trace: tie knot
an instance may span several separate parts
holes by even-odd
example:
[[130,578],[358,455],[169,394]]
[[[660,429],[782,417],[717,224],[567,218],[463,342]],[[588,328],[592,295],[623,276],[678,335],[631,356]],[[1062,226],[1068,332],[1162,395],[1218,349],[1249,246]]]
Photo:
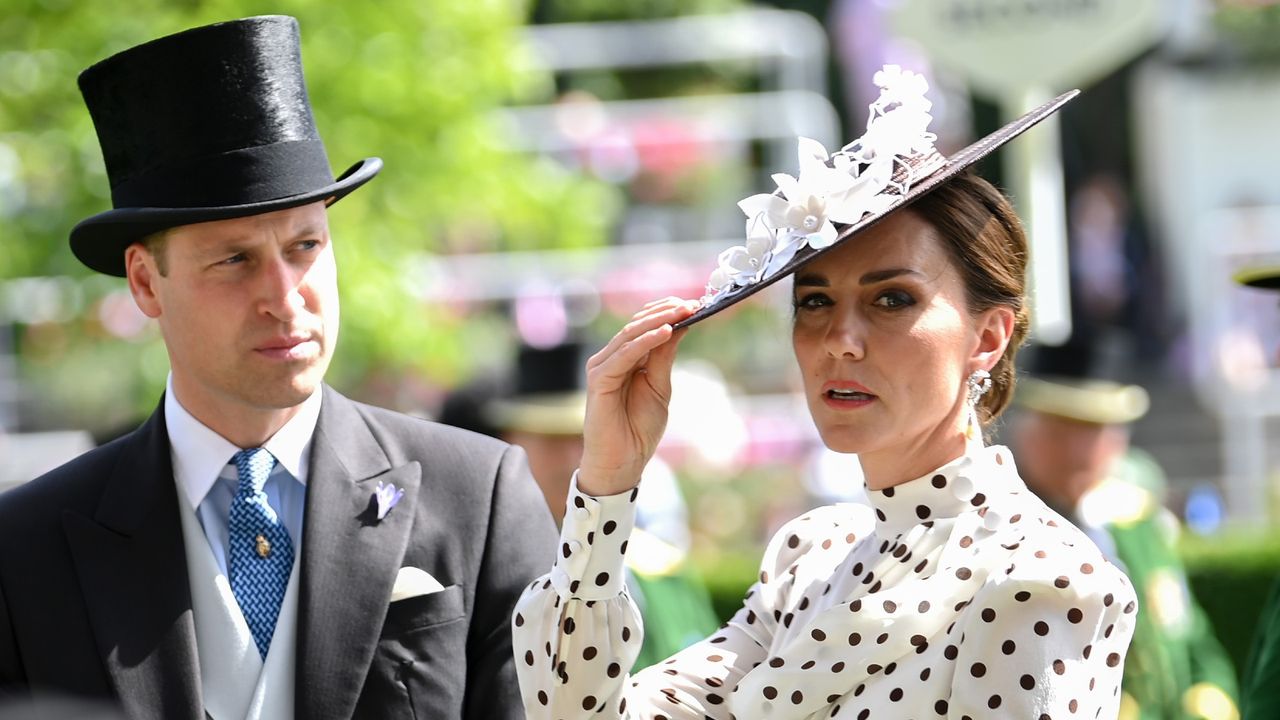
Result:
[[277,461],[265,448],[253,448],[239,451],[231,460],[237,467],[239,482],[242,487],[248,484],[252,486],[254,492],[261,492],[267,480]]

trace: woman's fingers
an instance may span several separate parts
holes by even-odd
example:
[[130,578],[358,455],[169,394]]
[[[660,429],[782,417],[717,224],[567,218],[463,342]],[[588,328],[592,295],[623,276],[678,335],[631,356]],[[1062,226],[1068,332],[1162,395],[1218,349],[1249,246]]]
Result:
[[665,343],[671,338],[672,331],[669,323],[664,323],[625,343],[618,350],[588,371],[595,387],[599,390],[607,392],[621,385],[629,375],[637,369],[644,366],[645,361],[652,351]]
[[608,344],[588,360],[586,368],[590,369],[604,362],[618,351],[620,347],[659,326],[676,322],[691,313],[697,306],[697,301],[689,301],[672,297],[653,302],[640,311],[612,338]]

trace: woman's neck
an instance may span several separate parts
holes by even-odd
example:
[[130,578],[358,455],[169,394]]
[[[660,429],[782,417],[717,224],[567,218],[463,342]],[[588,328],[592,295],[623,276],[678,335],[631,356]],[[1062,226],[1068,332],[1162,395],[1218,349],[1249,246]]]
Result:
[[961,422],[948,421],[941,424],[932,431],[921,436],[858,455],[868,489],[880,490],[914,480],[966,454],[968,441],[965,432],[968,424],[967,411]]

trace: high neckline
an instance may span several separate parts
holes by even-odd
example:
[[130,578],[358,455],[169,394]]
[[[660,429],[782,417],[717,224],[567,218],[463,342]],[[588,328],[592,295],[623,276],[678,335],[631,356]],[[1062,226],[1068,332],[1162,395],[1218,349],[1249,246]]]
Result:
[[1005,446],[976,447],[932,471],[912,480],[879,490],[867,488],[866,495],[875,511],[877,532],[881,537],[890,538],[903,534],[916,525],[959,516],[964,512],[977,511],[988,505],[993,492],[1011,489],[1004,480],[1017,476],[1011,454]]

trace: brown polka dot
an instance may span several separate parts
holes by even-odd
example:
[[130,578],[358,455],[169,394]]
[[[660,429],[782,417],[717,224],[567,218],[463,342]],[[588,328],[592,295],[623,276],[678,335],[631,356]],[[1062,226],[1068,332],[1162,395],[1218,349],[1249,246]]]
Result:
[[621,672],[621,666],[617,663],[612,663],[606,668],[607,675],[611,678],[616,678]]
[[720,695],[713,693],[709,693],[706,697],[707,702],[714,705],[718,705],[723,703],[723,699]]
[[991,709],[997,709],[1001,704],[1001,697],[998,695],[992,695],[988,700],[988,707]]
[[973,575],[970,569],[966,567],[960,567],[956,572],[956,577],[962,580],[968,580]]
[[575,620],[571,617],[566,618],[563,624],[563,629],[565,634],[572,634],[576,627]]
[[1083,620],[1083,614],[1081,610],[1077,608],[1071,608],[1066,615],[1070,623],[1077,624]]
[[930,609],[930,605],[929,601],[925,600],[920,602],[918,606],[918,613],[926,613]]
[[1108,655],[1106,659],[1106,663],[1108,667],[1113,667],[1117,666],[1120,662],[1120,654],[1112,652]]
[[583,656],[584,660],[590,661],[596,657],[598,650],[593,646],[587,646],[583,651]]
[[579,580],[573,580],[570,584],[570,589],[571,593],[576,593],[577,590],[580,584]]
[[903,690],[900,688],[894,688],[889,695],[889,699],[893,702],[898,702],[902,699],[903,695]]
[[867,666],[867,674],[874,674],[878,672],[882,669],[882,666],[878,664],[872,663]]
[[1016,644],[1012,639],[1004,641],[1002,645],[1002,652],[1006,655],[1010,655],[1014,653],[1016,649]]
[[1066,589],[1069,585],[1069,579],[1065,576],[1058,576],[1054,582],[1055,587],[1061,589]]
[[1068,708],[1071,713],[1075,713],[1078,708],[1078,701],[1075,699],[1071,699],[1068,705]]
[[815,640],[820,642],[825,641],[826,637],[825,633],[820,629],[816,628],[811,631],[811,637]]
[[548,698],[545,692],[540,690],[537,696],[540,703],[544,706],[548,704]]
[[994,609],[990,608],[986,608],[982,610],[981,615],[983,621],[988,623],[993,622],[996,618],[996,613]]
[[996,452],[995,456],[995,460],[997,464],[1002,466],[1003,464],[1003,458],[1002,454]]
[[799,546],[800,540],[797,536],[793,534],[788,537],[787,543],[788,547],[793,549]]
[[845,668],[845,662],[837,662],[831,666],[831,672],[836,673],[842,672]]
[[525,656],[525,661],[527,665],[532,666],[534,663],[534,657],[532,651],[526,651]]
[[1023,674],[1020,679],[1020,684],[1023,689],[1028,690],[1032,690],[1035,686],[1035,678],[1029,674]]
[[799,610],[803,611],[809,606],[810,602],[808,597],[803,597],[799,605]]
[[918,505],[915,510],[917,515],[919,519],[925,519],[929,517],[931,513],[930,508],[924,505]]
[[919,678],[922,682],[927,681],[931,673],[931,669],[927,667],[921,671]]
[[596,702],[596,697],[589,695],[584,698],[582,702],[582,706],[584,710],[590,710],[594,709]]
[[830,539],[827,539],[822,542],[821,547],[825,550],[831,547],[832,543]]
[[967,548],[972,545],[973,541],[972,537],[966,535],[960,539],[959,544],[960,548]]
[[931,483],[933,487],[941,489],[946,485],[947,481],[946,477],[940,474],[933,476]]
[[595,581],[596,585],[601,587],[608,583],[609,577],[609,572],[601,572],[596,576]]
[[927,564],[927,559],[922,559],[915,567],[913,570],[916,573],[920,573],[926,568]]
[[892,613],[896,611],[896,603],[887,599],[883,604],[884,610],[888,613]]
[[771,700],[776,699],[777,695],[777,689],[771,686],[764,687],[762,692],[765,698]]
[[784,666],[785,662],[784,658],[778,657],[774,657],[768,661],[768,665],[773,668],[779,668]]
[[1025,602],[1030,599],[1031,593],[1025,590],[1015,593],[1014,598],[1019,602]]
[[862,604],[861,599],[856,599],[850,603],[849,608],[851,612],[856,612],[860,611]]
[[936,714],[944,716],[947,714],[949,706],[947,701],[941,699],[935,702],[934,709]]
[[923,635],[919,634],[915,634],[911,636],[909,641],[911,645],[919,647],[920,646],[926,644],[927,640]]
[[1066,669],[1065,664],[1061,659],[1055,659],[1052,663],[1052,668],[1056,675],[1063,675]]
[[894,497],[896,490],[892,487],[884,488],[882,492],[884,496],[890,498]]
[[1091,574],[1094,570],[1093,566],[1089,563],[1083,563],[1080,567],[1081,572],[1084,574]]
[[848,643],[852,646],[858,645],[861,641],[861,635],[855,631],[848,636]]
[[631,634],[630,627],[624,626],[622,631],[621,636],[624,642],[629,641]]
[[954,645],[948,645],[944,650],[944,657],[948,660],[955,660],[958,655],[958,648]]
[[982,662],[972,664],[970,671],[973,676],[979,678],[985,676],[986,672],[986,667]]
[[791,698],[792,703],[798,705],[803,702],[803,695],[801,691],[797,690],[792,693]]
[[969,503],[975,507],[981,506],[986,500],[985,494],[980,493],[976,493]]
[[1021,519],[1021,514],[1015,514],[1009,518],[1009,523],[1018,523]]
[[784,627],[789,627],[792,622],[794,618],[794,613],[789,612],[785,615],[783,619],[783,623]]
[[625,555],[628,546],[629,540],[624,540],[620,546],[620,553]]
[[1114,597],[1111,593],[1107,593],[1103,598],[1103,602],[1104,606],[1109,607],[1114,601]]
[[1125,606],[1122,611],[1127,614],[1133,612],[1136,607],[1136,603],[1133,601],[1129,601]]
[[889,638],[889,634],[887,632],[879,635],[876,639],[876,644],[884,644],[887,640]]
[[856,539],[856,535],[852,533],[848,533],[845,538],[847,543],[850,544],[854,543]]
[[1049,631],[1049,627],[1047,623],[1043,621],[1037,621],[1034,625],[1034,630],[1036,634],[1042,636],[1046,636]]
[[816,661],[812,660],[809,660],[800,666],[802,670],[808,670],[812,668],[816,665]]
[[1082,651],[1083,658],[1087,660],[1090,656],[1092,651],[1092,644],[1085,646]]

